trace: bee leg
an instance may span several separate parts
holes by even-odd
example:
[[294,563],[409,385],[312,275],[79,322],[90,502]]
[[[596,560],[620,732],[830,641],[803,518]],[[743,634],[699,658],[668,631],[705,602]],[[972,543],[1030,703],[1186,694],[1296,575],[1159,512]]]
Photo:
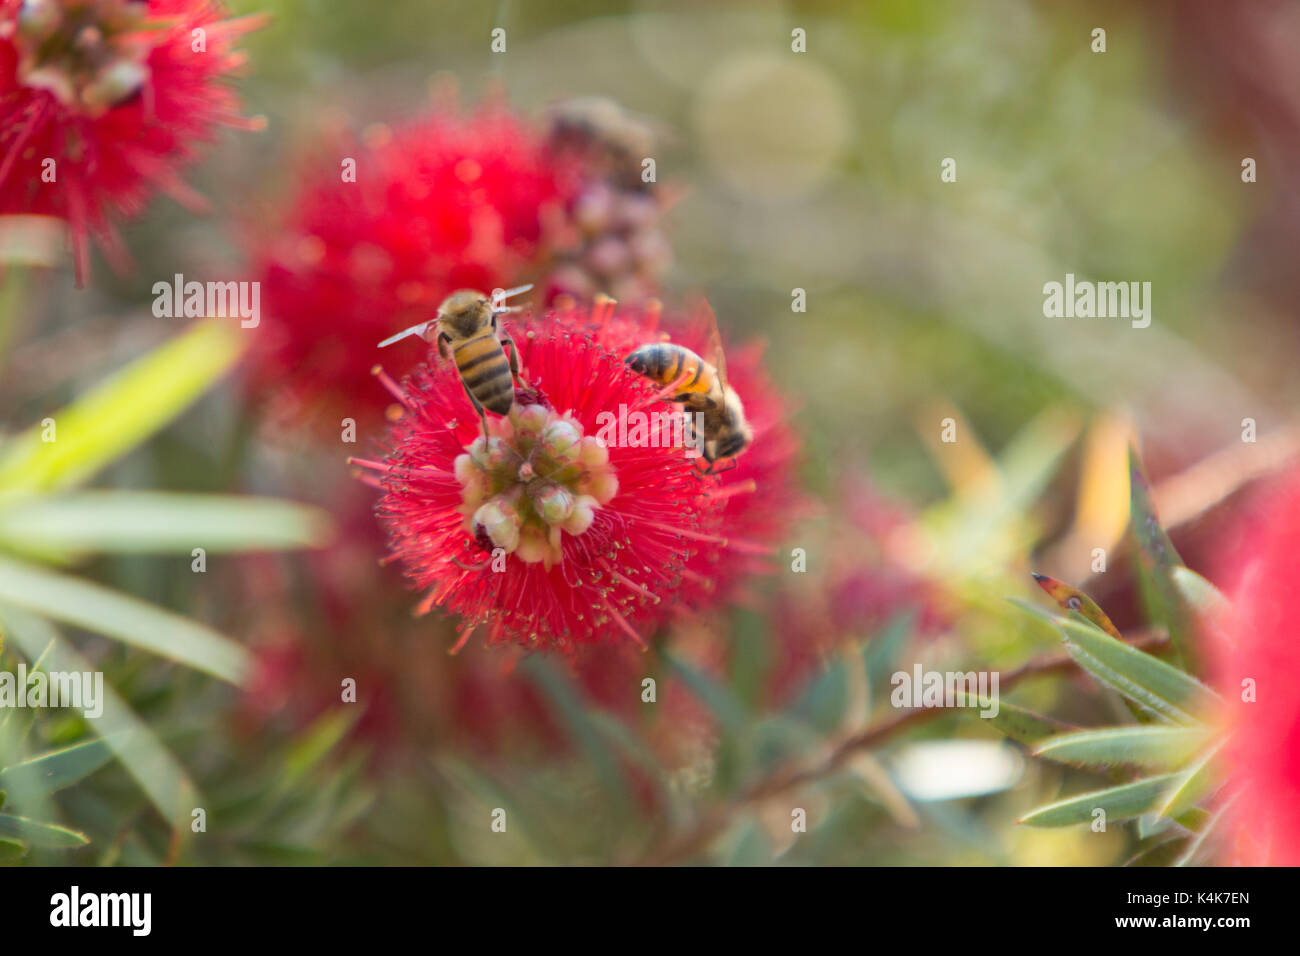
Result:
[[462,386],[466,394],[481,420],[485,444],[490,438],[485,412],[482,406],[468,388],[462,378]]
[[719,461],[711,462],[706,469],[701,472],[702,475],[709,476],[726,473],[734,469],[739,465],[735,458],[725,459],[727,467],[719,467]]
[[439,354],[444,360],[450,361],[452,357],[447,350],[447,346],[450,342],[450,337],[444,333],[440,333],[437,337],[436,341]]
[[502,344],[506,351],[509,362],[511,373],[516,385],[520,383],[519,368],[519,364],[516,346],[513,340],[510,336],[506,335],[502,337]]

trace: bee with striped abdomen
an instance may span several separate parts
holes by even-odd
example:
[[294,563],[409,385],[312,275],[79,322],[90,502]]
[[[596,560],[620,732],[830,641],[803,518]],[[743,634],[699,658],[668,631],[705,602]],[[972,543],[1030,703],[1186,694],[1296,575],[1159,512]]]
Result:
[[518,379],[518,354],[513,340],[499,331],[498,315],[518,310],[505,305],[506,299],[530,290],[533,286],[527,285],[508,290],[497,290],[491,296],[476,290],[459,290],[448,296],[440,305],[435,319],[411,327],[381,342],[379,347],[385,347],[410,335],[419,335],[427,341],[436,341],[440,355],[454,361],[464,389],[482,420],[485,440],[488,436],[485,409],[504,416],[513,406],[515,385]]
[[703,438],[702,456],[708,464],[703,474],[715,474],[717,461],[733,460],[752,443],[753,433],[745,417],[743,405],[738,395],[725,381],[725,360],[716,326],[710,311],[711,336],[717,363],[716,367],[688,348],[671,342],[648,343],[639,347],[626,357],[625,364],[635,372],[663,386],[677,386],[669,400],[681,403],[686,411],[698,414]]

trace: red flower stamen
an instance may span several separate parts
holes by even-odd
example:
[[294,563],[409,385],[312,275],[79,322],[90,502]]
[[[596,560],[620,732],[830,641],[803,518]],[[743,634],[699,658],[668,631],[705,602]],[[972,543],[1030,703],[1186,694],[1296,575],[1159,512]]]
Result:
[[64,219],[69,225],[78,284],[84,283],[88,270],[89,237],[94,236],[115,268],[126,269],[130,260],[113,222],[138,215],[152,191],[163,191],[190,208],[202,208],[203,199],[181,180],[177,170],[195,157],[195,143],[212,139],[215,125],[255,127],[262,121],[241,119],[235,95],[223,79],[245,61],[233,47],[240,35],[264,25],[266,17],[252,16],[222,21],[223,9],[209,0],[0,0],[0,214],[46,215]]

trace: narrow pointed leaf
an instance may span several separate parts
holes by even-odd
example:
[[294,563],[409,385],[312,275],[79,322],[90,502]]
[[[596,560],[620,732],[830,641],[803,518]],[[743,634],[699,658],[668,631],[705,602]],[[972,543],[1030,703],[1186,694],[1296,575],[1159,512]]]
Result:
[[1033,577],[1048,595],[1052,597],[1067,615],[1076,613],[1117,639],[1122,639],[1122,635],[1097,603],[1085,593],[1049,576],[1033,572]]
[[1159,813],[1163,816],[1176,818],[1193,808],[1198,802],[1211,794],[1219,784],[1213,769],[1213,760],[1219,748],[1217,745],[1180,774],[1176,782],[1167,792],[1159,807]]
[[1208,732],[1195,728],[1150,725],[1080,731],[1052,737],[1042,742],[1034,754],[1054,761],[1090,768],[1105,768],[1127,765],[1157,770],[1172,770],[1186,763],[1207,742]]
[[1173,865],[1189,844],[1189,838],[1183,837],[1175,837],[1157,843],[1137,853],[1123,864],[1126,867],[1165,867]]
[[0,838],[0,866],[19,862],[27,855],[28,849],[26,845],[20,841],[8,838]]
[[755,867],[768,865],[772,862],[773,848],[763,828],[757,821],[749,820],[744,824],[736,837],[733,845],[725,860],[724,865],[730,867]]
[[0,837],[9,838],[33,846],[55,849],[71,849],[87,845],[90,841],[83,833],[58,825],[0,813]]
[[0,769],[0,787],[11,787],[20,792],[29,793],[50,793],[76,783],[108,763],[113,757],[112,750],[103,738],[86,741],[60,750],[52,751],[19,763]]
[[1195,612],[1174,580],[1173,571],[1184,563],[1158,520],[1151,498],[1150,487],[1135,451],[1130,448],[1130,505],[1132,529],[1140,568],[1148,583],[1153,613],[1166,627],[1184,665],[1193,670],[1197,667]]
[[742,702],[729,690],[701,671],[677,657],[664,654],[664,662],[680,676],[692,693],[707,707],[732,736],[743,736],[748,725],[747,711]]
[[991,701],[980,696],[976,705],[966,712],[994,728],[1010,739],[1026,745],[1035,745],[1046,739],[1070,729],[1070,725],[1006,702],[998,700],[996,715],[984,718],[980,713],[992,710]]
[[549,702],[553,710],[577,747],[584,755],[608,794],[625,803],[630,795],[614,749],[602,734],[590,716],[589,710],[580,698],[571,680],[549,661],[535,654],[523,663],[522,667]]
[[37,492],[68,488],[85,481],[110,462],[116,460],[173,419],[234,365],[243,347],[238,331],[228,323],[211,321],[194,323],[187,331],[119,371],[73,403],[51,415],[54,440],[50,440],[46,426],[38,422],[0,447],[0,495],[16,492]]
[[97,633],[116,638],[128,644],[163,656],[232,683],[240,683],[248,669],[248,654],[242,647],[206,626],[94,583],[0,557],[0,601]]
[[1139,816],[1155,807],[1176,775],[1170,774],[1148,778],[1132,783],[1078,795],[1038,808],[1021,819],[1020,823],[1036,827],[1058,827],[1092,822],[1097,809],[1105,810],[1107,823]]
[[1209,814],[1200,827],[1196,830],[1195,834],[1187,843],[1183,852],[1173,864],[1178,867],[1192,865],[1209,838],[1216,833],[1228,810],[1235,799],[1235,795],[1226,800],[1213,814]]
[[1173,581],[1184,598],[1201,614],[1218,614],[1228,609],[1229,602],[1222,592],[1206,579],[1189,568],[1180,565],[1171,570]]
[[[195,787],[184,770],[151,729],[106,682],[102,694],[103,713],[98,719],[86,721],[89,728],[100,735],[162,816],[181,833],[188,833],[191,809],[202,805]],[[0,617],[9,630],[16,645],[30,658],[44,653],[47,671],[82,672],[94,670],[93,665],[79,654],[47,621],[16,608],[0,605]]]
[[318,767],[343,740],[362,715],[362,711],[352,707],[325,713],[316,719],[294,742],[285,757],[283,771],[278,777],[276,787],[279,792],[287,793],[303,782],[314,769]]
[[1099,680],[1158,716],[1178,724],[1193,725],[1205,716],[1216,697],[1211,690],[1190,675],[1085,623],[1072,620],[1060,620],[1058,624],[1065,636],[1067,650],[1079,665]]
[[210,553],[317,547],[328,538],[329,521],[324,511],[285,501],[248,496],[112,491],[92,491],[25,499],[0,509],[0,547],[31,553],[137,552],[190,554],[197,546]]

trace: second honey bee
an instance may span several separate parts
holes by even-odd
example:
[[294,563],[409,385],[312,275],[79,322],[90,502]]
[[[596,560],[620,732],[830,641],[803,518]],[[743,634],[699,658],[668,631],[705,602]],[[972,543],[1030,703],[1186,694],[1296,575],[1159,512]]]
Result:
[[507,307],[504,300],[532,289],[530,285],[507,290],[499,290],[490,296],[480,291],[467,289],[456,291],[443,300],[433,320],[413,326],[381,342],[379,347],[384,347],[411,335],[419,335],[427,341],[436,341],[440,355],[454,361],[463,386],[482,422],[485,439],[488,435],[485,409],[499,415],[507,415],[514,404],[514,389],[519,376],[517,349],[512,339],[500,331],[497,318],[502,314],[517,311],[517,307]]
[[718,472],[717,463],[726,460],[732,461],[753,442],[753,431],[746,419],[742,403],[737,393],[726,383],[725,362],[715,324],[711,330],[717,366],[710,363],[688,348],[671,342],[648,343],[639,347],[626,357],[625,364],[635,372],[665,387],[681,382],[669,400],[682,404],[685,410],[699,414],[703,436],[702,456],[708,464],[704,475]]

